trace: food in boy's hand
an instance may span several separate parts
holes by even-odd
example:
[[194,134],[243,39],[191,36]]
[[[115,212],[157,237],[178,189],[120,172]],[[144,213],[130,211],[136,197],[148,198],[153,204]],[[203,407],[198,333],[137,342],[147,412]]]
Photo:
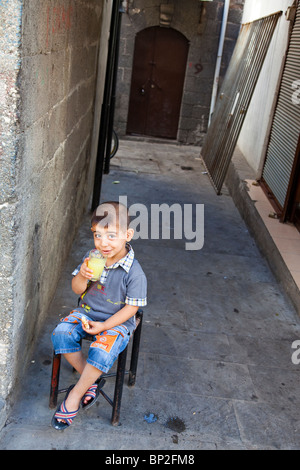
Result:
[[90,326],[86,317],[84,315],[83,317],[82,315],[81,320],[85,329],[89,329],[90,327]]

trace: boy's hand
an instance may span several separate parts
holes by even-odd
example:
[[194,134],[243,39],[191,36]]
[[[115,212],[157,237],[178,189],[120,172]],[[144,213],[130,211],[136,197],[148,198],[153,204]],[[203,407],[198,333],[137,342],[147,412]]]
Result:
[[89,320],[88,319],[89,329],[87,329],[85,328],[83,323],[82,322],[82,327],[85,332],[91,335],[96,335],[104,331],[105,331],[105,327],[103,326],[103,322],[97,322]]
[[82,264],[80,269],[80,273],[84,278],[89,280],[90,279],[93,277],[93,270],[92,270],[88,268],[88,264],[89,258],[85,258],[84,262]]

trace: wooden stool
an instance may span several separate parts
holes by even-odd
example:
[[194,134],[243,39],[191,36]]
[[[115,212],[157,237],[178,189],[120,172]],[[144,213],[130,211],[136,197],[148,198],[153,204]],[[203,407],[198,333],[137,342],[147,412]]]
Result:
[[[133,386],[135,385],[138,360],[143,314],[143,310],[139,310],[136,314],[136,328],[133,334],[130,366],[129,370],[126,370],[126,362],[128,345],[118,356],[117,367],[117,371],[113,373],[102,374],[96,382],[97,384],[103,379],[116,376],[113,401],[105,393],[101,388],[99,391],[112,407],[113,411],[112,410],[111,424],[115,426],[119,424],[122,394],[125,374],[129,374],[128,385]],[[61,354],[53,354],[52,371],[50,392],[49,407],[52,409],[57,407],[57,398],[59,393],[65,393],[69,388],[58,390],[60,370]],[[92,342],[93,337],[83,338]]]

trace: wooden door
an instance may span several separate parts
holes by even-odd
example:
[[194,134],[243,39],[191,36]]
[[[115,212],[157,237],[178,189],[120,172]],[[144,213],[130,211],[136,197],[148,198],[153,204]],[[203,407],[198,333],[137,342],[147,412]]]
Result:
[[129,108],[127,126],[127,134],[146,135],[165,138],[176,139],[179,119],[189,44],[187,39],[179,32],[171,28],[151,27],[139,32],[136,37]]

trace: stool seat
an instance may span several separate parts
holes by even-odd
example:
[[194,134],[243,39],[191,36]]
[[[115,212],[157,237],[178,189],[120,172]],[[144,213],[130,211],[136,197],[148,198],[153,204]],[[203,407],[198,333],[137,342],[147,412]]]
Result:
[[[132,337],[132,346],[129,370],[126,370],[126,362],[128,346],[119,354],[117,362],[117,368],[116,372],[109,373],[100,375],[96,382],[97,383],[106,378],[115,377],[114,395],[112,400],[101,388],[99,391],[100,393],[112,407],[111,424],[115,426],[119,425],[122,394],[125,374],[129,374],[128,383],[129,386],[134,386],[136,381],[136,377],[139,353],[140,340],[142,327],[143,311],[139,309],[136,315],[136,327]],[[59,393],[65,393],[69,388],[59,389],[59,382],[61,359],[61,354],[57,354],[53,353],[52,369],[50,390],[49,407],[52,409],[57,407],[57,399]],[[84,340],[93,341],[93,336],[89,336]]]

